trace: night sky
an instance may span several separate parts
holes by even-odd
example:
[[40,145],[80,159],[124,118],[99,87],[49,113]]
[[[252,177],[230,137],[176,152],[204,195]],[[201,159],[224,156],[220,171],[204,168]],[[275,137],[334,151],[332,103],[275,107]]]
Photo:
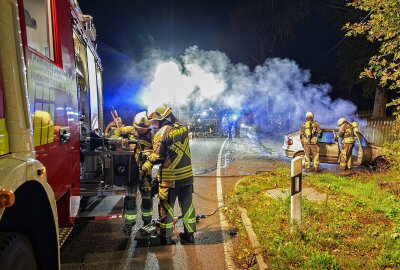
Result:
[[[219,50],[228,55],[233,63],[241,62],[251,67],[263,63],[267,57],[277,57],[294,59],[303,69],[310,69],[313,83],[327,82],[333,85],[332,98],[342,97],[350,99],[358,105],[365,104],[363,100],[343,91],[338,84],[338,48],[346,45],[347,40],[337,48],[329,52],[344,36],[344,32],[341,28],[346,19],[346,11],[341,12],[342,7],[336,8],[331,6],[329,1],[295,1],[227,0],[223,1],[211,0],[186,1],[122,0],[114,1],[96,0],[80,0],[79,4],[84,14],[93,15],[98,37],[98,51],[104,67],[104,86],[105,106],[111,106],[106,102],[113,99],[116,94],[114,90],[126,82],[123,66],[133,60],[139,61],[147,48],[159,48],[167,52],[172,56],[178,56],[188,47],[195,45],[204,50]],[[258,39],[262,38],[257,33],[257,24],[264,19],[267,23],[268,30],[282,27],[286,31],[282,36],[271,32],[270,40],[277,40],[271,48],[259,54]],[[266,9],[267,14],[258,19],[254,6],[259,2],[272,2]],[[134,82],[126,86],[135,89]]]

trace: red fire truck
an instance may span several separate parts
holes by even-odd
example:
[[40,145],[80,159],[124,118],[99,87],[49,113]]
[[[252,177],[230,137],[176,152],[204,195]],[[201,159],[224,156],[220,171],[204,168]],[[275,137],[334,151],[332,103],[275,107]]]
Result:
[[0,269],[60,269],[59,245],[59,228],[71,228],[76,210],[71,210],[71,196],[79,196],[80,180],[80,139],[99,127],[103,127],[101,63],[96,51],[96,33],[91,16],[83,15],[76,1],[70,0],[0,0]]

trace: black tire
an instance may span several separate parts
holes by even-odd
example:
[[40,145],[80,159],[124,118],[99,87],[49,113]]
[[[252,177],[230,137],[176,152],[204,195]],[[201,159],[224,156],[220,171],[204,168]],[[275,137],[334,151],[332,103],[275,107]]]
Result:
[[300,157],[304,157],[305,155],[305,153],[303,152],[297,152],[293,157],[293,158]]
[[36,270],[37,268],[36,261],[33,248],[30,242],[24,235],[17,233],[0,233],[0,269],[5,270]]
[[390,163],[383,157],[377,157],[373,162],[374,169],[377,171],[385,171],[389,169],[390,167]]

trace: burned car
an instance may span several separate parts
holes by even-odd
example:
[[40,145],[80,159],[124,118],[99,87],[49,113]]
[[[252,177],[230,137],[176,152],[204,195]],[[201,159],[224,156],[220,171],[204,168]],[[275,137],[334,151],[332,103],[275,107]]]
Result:
[[[379,169],[384,169],[388,167],[388,162],[383,155],[381,148],[367,141],[360,132],[355,132],[357,134],[352,153],[352,164],[357,166],[362,165],[372,166]],[[318,138],[318,145],[320,149],[320,163],[328,163],[335,164],[339,163],[339,157],[341,146],[341,140],[335,140],[339,129],[325,128],[321,138]],[[296,131],[285,135],[284,140],[284,145],[282,146],[285,155],[289,158],[293,158],[299,156],[304,156],[304,150],[300,138],[300,131]]]

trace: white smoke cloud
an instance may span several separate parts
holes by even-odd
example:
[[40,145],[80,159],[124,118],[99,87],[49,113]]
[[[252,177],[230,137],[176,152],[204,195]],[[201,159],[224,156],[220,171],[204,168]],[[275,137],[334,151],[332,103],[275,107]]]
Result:
[[179,59],[165,58],[161,53],[152,53],[150,57],[141,62],[140,68],[136,69],[140,74],[143,85],[141,92],[142,103],[147,106],[165,102],[171,105],[174,111],[182,109],[193,111],[199,111],[212,107],[218,110],[233,109],[240,111],[252,112],[259,126],[265,125],[270,117],[279,117],[287,129],[298,129],[307,111],[312,111],[315,115],[316,120],[325,125],[331,125],[336,122],[339,117],[347,117],[352,119],[357,107],[351,102],[340,99],[332,100],[329,95],[332,87],[328,84],[312,84],[310,71],[300,68],[294,60],[275,58],[266,60],[263,64],[256,67],[253,71],[246,65],[232,63],[224,53],[219,51],[204,51],[194,46],[187,49]]

